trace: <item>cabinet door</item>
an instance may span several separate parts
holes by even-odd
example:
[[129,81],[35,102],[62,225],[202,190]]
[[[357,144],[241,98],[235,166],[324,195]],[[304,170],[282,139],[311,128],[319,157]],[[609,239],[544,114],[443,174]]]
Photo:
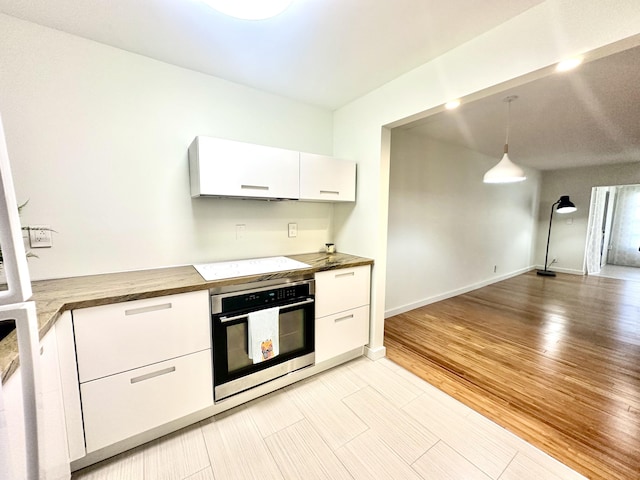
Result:
[[[41,351],[40,360],[41,397],[37,400],[41,423],[39,433],[41,447],[40,465],[42,478],[57,480],[70,479],[70,473],[66,431],[58,364],[58,355],[55,335],[50,330],[40,342]],[[0,479],[9,478],[17,480],[26,479],[26,462],[27,454],[25,450],[24,414],[22,402],[22,384],[20,368],[3,385],[0,394],[4,394],[4,412],[2,412],[2,401],[0,401],[0,414],[5,413],[6,426],[0,420],[0,451],[5,447],[2,443],[2,433],[8,433],[10,457],[4,458],[0,453]],[[6,477],[2,475],[7,468],[10,472]]]
[[370,304],[370,266],[363,266],[319,272],[315,275],[316,285],[316,298],[315,309],[317,318]]
[[72,320],[70,311],[64,311],[54,326],[58,348],[58,352],[64,411],[65,415],[69,454],[69,460],[74,461],[86,455],[85,445],[78,375],[76,351]]
[[207,290],[199,291],[74,310],[73,316],[80,383],[198,351],[211,348],[209,295]]
[[359,308],[316,319],[315,334],[315,362],[318,363],[335,357],[341,354],[360,347],[368,343],[369,327],[369,306],[364,306]]
[[252,198],[299,199],[299,153],[294,151],[209,137],[200,137],[195,139],[189,149],[189,154],[192,196],[208,195]]
[[342,160],[331,157],[307,153],[300,153],[300,200],[336,202],[354,202],[356,190],[356,162]]
[[213,405],[213,395],[211,350],[200,352],[82,384],[81,389],[87,452],[91,452],[115,443]]

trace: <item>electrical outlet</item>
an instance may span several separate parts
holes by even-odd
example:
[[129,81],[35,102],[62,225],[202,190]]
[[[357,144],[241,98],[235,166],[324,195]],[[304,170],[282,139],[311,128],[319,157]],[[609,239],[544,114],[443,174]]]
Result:
[[246,225],[244,224],[236,224],[236,240],[239,240],[244,238],[246,229]]
[[494,267],[493,272],[496,273],[497,271],[497,265],[494,265]]
[[288,236],[289,238],[293,238],[297,237],[297,233],[298,229],[297,227],[297,223],[289,223],[288,226]]
[[52,247],[52,232],[50,226],[46,225],[33,225],[29,227],[29,242],[31,248],[45,248]]

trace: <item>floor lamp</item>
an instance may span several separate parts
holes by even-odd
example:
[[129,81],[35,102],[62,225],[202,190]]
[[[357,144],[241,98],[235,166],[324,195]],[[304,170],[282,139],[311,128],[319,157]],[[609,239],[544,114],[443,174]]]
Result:
[[551,209],[549,224],[548,235],[546,249],[545,259],[544,270],[538,270],[536,274],[543,276],[556,276],[555,272],[548,270],[548,256],[552,222],[553,219],[554,207],[556,207],[556,211],[561,214],[575,212],[577,209],[571,201],[569,196],[561,196],[559,200],[552,204]]

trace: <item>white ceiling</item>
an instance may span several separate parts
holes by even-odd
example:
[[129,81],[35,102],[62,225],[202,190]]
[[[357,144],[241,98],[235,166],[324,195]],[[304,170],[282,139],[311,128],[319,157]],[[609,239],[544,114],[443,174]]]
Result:
[[[314,105],[335,109],[542,2],[538,0],[295,0],[292,7],[274,19],[263,21],[244,21],[226,17],[197,0],[0,0],[0,12],[146,56]],[[502,153],[506,123],[506,105],[501,99],[514,94],[520,97],[512,106],[510,157],[522,165],[543,169],[635,161],[640,160],[640,49],[634,49],[582,65],[575,72],[552,76],[464,105],[456,112],[442,112],[406,127],[417,133],[464,146],[499,159]]]
[[295,0],[292,6],[281,15],[266,21],[243,21],[224,16],[198,0],[0,0],[0,12],[136,53],[307,103],[335,109],[519,14],[543,0]]
[[640,47],[635,47],[582,65],[570,72],[555,73],[523,85],[462,105],[458,110],[442,112],[402,127],[413,133],[460,145],[493,157],[498,161],[502,156],[506,133],[508,104],[503,101],[508,96],[517,94],[518,98],[511,105],[511,116],[509,138],[509,158],[516,163],[542,170],[640,161]]

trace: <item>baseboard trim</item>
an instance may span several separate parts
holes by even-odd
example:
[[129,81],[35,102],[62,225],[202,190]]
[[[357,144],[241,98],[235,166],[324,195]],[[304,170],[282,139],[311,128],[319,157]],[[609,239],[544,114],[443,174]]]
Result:
[[374,348],[371,348],[365,345],[364,350],[364,355],[368,358],[374,361],[385,357],[386,355],[386,347],[382,346]]
[[[550,265],[548,268],[553,271],[559,273],[563,273],[577,275],[581,275],[581,276],[586,274],[584,270],[569,269],[558,267],[557,267]],[[544,267],[540,265],[535,267],[535,269],[539,269],[543,271]]]
[[[404,313],[411,310],[466,293],[519,275],[535,269],[535,266],[530,266],[512,272],[495,277],[457,289],[446,292],[419,300],[419,301],[408,304],[385,311],[385,318],[387,318]],[[568,273],[560,270],[561,269],[556,269],[557,272]]]

